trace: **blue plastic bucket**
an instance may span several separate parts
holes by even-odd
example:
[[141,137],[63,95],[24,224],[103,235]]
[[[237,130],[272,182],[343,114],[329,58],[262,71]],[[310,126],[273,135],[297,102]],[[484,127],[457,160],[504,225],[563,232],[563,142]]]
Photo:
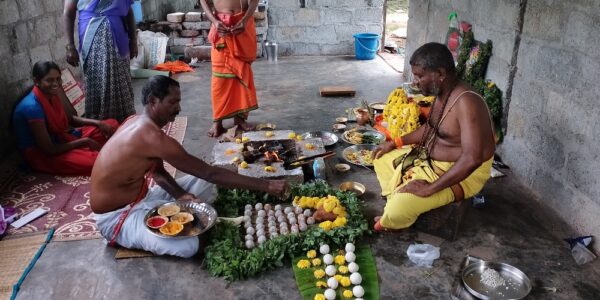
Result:
[[373,33],[360,33],[352,35],[355,39],[355,51],[356,59],[361,60],[369,60],[374,59],[379,47],[380,35]]
[[132,4],[131,6],[136,24],[141,22],[143,19],[142,6],[141,1],[137,0],[135,0]]

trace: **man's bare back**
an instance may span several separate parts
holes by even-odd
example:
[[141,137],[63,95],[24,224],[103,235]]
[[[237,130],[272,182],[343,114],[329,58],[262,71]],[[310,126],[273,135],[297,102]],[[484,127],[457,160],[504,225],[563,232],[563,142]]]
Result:
[[165,76],[153,76],[143,88],[144,110],[142,114],[128,121],[121,126],[100,152],[92,170],[90,202],[93,213],[106,213],[132,203],[139,197],[145,182],[145,175],[152,169],[151,175],[157,184],[176,200],[205,201],[187,193],[163,167],[163,161],[188,174],[223,187],[240,188],[266,192],[283,198],[289,192],[289,187],[284,180],[267,180],[243,176],[227,170],[209,165],[200,159],[190,154],[174,139],[164,134],[161,128],[173,120],[181,110],[181,93],[178,82]]
[[91,203],[92,210],[97,213],[103,213],[117,209],[133,202],[139,194],[145,182],[145,175],[155,164],[162,163],[161,159],[151,158],[151,148],[156,146],[148,142],[155,138],[168,138],[161,129],[148,118],[136,117],[125,123],[119,128],[114,137],[107,142],[105,150],[100,153],[97,159],[92,172]]

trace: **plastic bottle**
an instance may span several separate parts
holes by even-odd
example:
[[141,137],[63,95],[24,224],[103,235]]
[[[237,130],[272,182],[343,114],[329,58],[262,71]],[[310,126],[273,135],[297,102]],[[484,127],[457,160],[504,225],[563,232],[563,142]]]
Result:
[[448,31],[446,38],[446,44],[453,55],[454,59],[456,60],[458,54],[457,54],[461,41],[460,31],[459,26],[457,14],[456,12],[451,12],[448,17],[449,22],[449,26]]
[[318,158],[314,160],[313,165],[313,171],[315,179],[319,179],[326,180],[326,167],[325,162],[323,158]]

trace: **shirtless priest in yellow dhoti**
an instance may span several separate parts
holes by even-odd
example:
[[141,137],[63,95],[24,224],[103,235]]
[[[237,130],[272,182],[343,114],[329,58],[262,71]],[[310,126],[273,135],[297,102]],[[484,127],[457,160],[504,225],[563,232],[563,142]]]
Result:
[[208,38],[212,45],[211,55],[212,73],[211,89],[213,110],[213,125],[207,134],[211,137],[217,137],[226,131],[222,123],[224,119],[234,118],[234,124],[238,126],[245,131],[252,130],[253,126],[247,123],[248,112],[258,108],[251,64],[256,60],[257,44],[254,14],[258,4],[258,0],[213,0],[214,12],[205,0],[199,0],[207,17],[212,23]]
[[452,55],[445,45],[437,43],[428,43],[416,50],[410,60],[415,85],[420,89],[425,96],[436,96],[427,122],[415,131],[393,141],[380,145],[374,152],[374,166],[382,191],[382,195],[388,199],[382,216],[376,218],[374,230],[399,229],[410,227],[421,214],[450,203],[472,197],[481,190],[489,177],[495,149],[495,143],[492,124],[487,106],[483,99],[457,77]]

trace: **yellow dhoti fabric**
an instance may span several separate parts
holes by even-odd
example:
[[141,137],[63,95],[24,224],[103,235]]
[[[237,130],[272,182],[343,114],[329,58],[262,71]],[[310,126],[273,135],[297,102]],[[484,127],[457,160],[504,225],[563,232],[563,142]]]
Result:
[[[420,197],[410,193],[401,193],[396,190],[413,180],[425,180],[430,183],[440,179],[438,173],[442,174],[448,171],[455,163],[431,160],[431,165],[425,160],[415,160],[413,167],[402,175],[402,166],[394,167],[394,160],[408,152],[410,148],[393,150],[373,162],[374,166],[382,191],[382,195],[387,197],[387,203],[380,221],[381,226],[391,229],[400,229],[410,227],[416,220],[420,214],[453,202],[455,198],[451,188],[447,188],[428,197]],[[493,156],[475,170],[472,174],[459,183],[463,190],[465,199],[473,196],[481,190],[489,178],[493,160]],[[436,174],[434,168],[438,171]]]

